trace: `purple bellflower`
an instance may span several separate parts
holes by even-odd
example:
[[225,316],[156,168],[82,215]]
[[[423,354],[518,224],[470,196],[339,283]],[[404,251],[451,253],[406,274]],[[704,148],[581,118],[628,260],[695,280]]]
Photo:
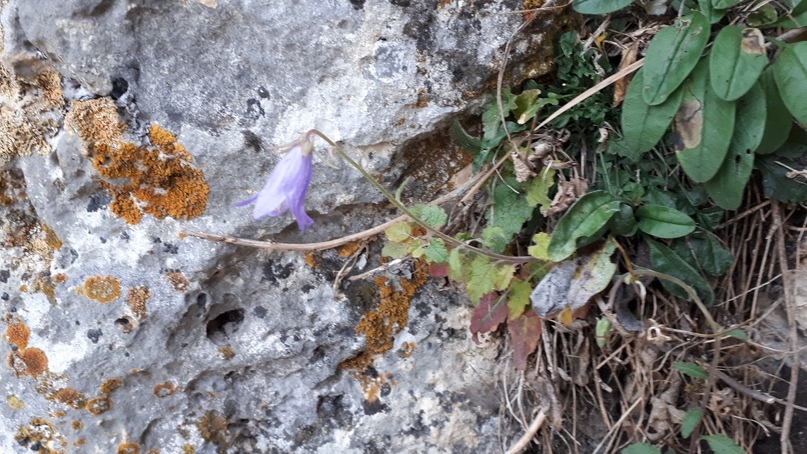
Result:
[[310,140],[311,132],[304,134],[302,138],[288,145],[288,149],[272,171],[263,189],[257,194],[243,201],[236,203],[235,206],[244,206],[255,202],[253,216],[256,220],[264,216],[277,217],[289,209],[303,233],[307,227],[313,224],[314,220],[307,215],[304,208],[304,201],[309,185],[312,172],[312,159],[313,145]]

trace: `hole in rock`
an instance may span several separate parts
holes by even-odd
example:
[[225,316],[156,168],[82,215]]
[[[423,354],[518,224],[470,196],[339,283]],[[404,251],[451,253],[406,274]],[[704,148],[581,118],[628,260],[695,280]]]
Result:
[[222,313],[207,322],[207,336],[215,345],[224,346],[229,344],[229,338],[237,331],[244,319],[244,309],[234,309]]

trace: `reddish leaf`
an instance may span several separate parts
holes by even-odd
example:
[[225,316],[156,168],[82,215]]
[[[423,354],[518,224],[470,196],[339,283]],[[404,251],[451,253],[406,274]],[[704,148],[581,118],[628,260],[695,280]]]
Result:
[[434,277],[448,277],[448,262],[442,263],[430,263],[430,274]]
[[508,323],[508,329],[513,345],[514,353],[513,357],[515,370],[525,370],[527,366],[527,359],[530,354],[534,352],[541,337],[542,327],[540,318],[532,311],[527,311],[516,319],[512,320]]
[[490,292],[481,297],[479,305],[474,309],[470,325],[470,331],[474,335],[473,340],[478,343],[477,334],[489,332],[497,328],[499,324],[505,321],[509,312],[508,306],[506,298],[500,298],[496,292]]

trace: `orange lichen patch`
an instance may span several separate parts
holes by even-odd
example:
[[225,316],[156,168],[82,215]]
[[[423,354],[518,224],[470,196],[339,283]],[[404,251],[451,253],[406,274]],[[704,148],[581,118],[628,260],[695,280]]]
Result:
[[223,447],[227,445],[227,439],[228,435],[227,431],[228,427],[227,420],[214,410],[208,410],[202,417],[197,425],[200,434],[205,441],[212,443],[220,447]]
[[14,437],[15,441],[19,444],[26,447],[30,444],[38,444],[45,449],[40,449],[39,453],[54,453],[56,452],[48,448],[52,441],[56,438],[57,434],[52,424],[46,420],[39,418],[33,418],[27,426],[20,427]]
[[189,282],[186,278],[181,272],[177,271],[169,271],[165,276],[166,279],[171,285],[175,291],[182,292],[186,291],[189,287]]
[[314,251],[307,251],[304,255],[304,259],[307,265],[313,268],[319,268],[321,264],[321,256]]
[[43,224],[42,229],[45,236],[44,239],[45,243],[53,250],[57,250],[61,248],[63,244],[61,240],[54,230],[48,226]]
[[114,197],[108,208],[131,224],[138,223],[144,212],[160,219],[170,216],[176,219],[189,219],[199,216],[205,211],[208,198],[209,187],[205,181],[203,171],[190,164],[192,157],[182,145],[178,144],[172,134],[154,125],[149,129],[149,137],[156,148],[140,148],[131,143],[107,144],[97,144],[93,161],[93,168],[103,177],[110,179],[125,179],[129,182],[121,186],[105,181],[100,184]]
[[112,378],[106,380],[101,386],[99,391],[103,394],[110,394],[121,387],[123,382],[122,378]]
[[87,403],[85,395],[72,388],[61,388],[54,393],[52,399],[65,404],[74,409],[78,409],[85,408]]
[[224,359],[229,360],[236,356],[236,354],[233,348],[229,346],[223,346],[218,348],[219,355]]
[[119,121],[119,117],[113,101],[108,98],[98,98],[85,101],[76,101],[72,103],[70,112],[65,117],[65,130],[72,134],[77,135],[84,142],[92,147],[99,144],[112,144],[117,142],[126,130],[126,125]]
[[48,364],[48,360],[46,354],[41,350],[37,348],[26,348],[10,352],[7,358],[7,366],[13,370],[18,377],[25,375],[34,377],[46,371]]
[[8,404],[11,409],[16,410],[23,410],[25,407],[24,403],[20,399],[15,396],[8,396],[7,401]]
[[33,286],[33,291],[39,292],[43,294],[50,300],[54,299],[55,293],[55,286],[51,281],[49,277],[44,277],[38,276],[34,279]]
[[402,348],[398,351],[398,355],[402,358],[408,358],[412,356],[416,350],[416,346],[414,342],[405,342],[402,346]]
[[84,425],[82,421],[80,420],[75,420],[71,422],[71,427],[72,429],[77,431],[83,429]]
[[127,299],[130,309],[136,318],[140,321],[144,320],[147,315],[146,301],[151,297],[151,292],[144,284],[137,287],[128,288]]
[[5,335],[6,339],[17,346],[20,349],[24,349],[27,347],[28,341],[30,334],[30,329],[23,323],[11,323],[7,328]]
[[120,444],[117,448],[116,454],[139,454],[140,450],[140,444],[135,442],[125,442]]
[[61,418],[65,416],[66,414],[66,412],[60,410],[53,413],[54,417],[59,418]]
[[120,296],[120,283],[115,277],[109,276],[102,276],[98,275],[86,279],[84,285],[78,288],[76,292],[89,298],[104,303],[108,303]]
[[166,382],[155,385],[153,389],[153,393],[155,397],[162,398],[167,397],[171,395],[175,392],[176,388],[173,383],[169,382]]
[[41,97],[44,103],[52,108],[60,110],[64,108],[64,94],[61,85],[61,77],[59,73],[51,71],[45,71],[37,76],[36,80],[41,90]]
[[59,273],[55,275],[54,275],[51,280],[54,284],[61,284],[66,282],[67,280],[67,275],[63,273]]
[[86,444],[86,440],[87,439],[81,438],[73,442],[73,446],[82,446]]
[[[185,454],[195,454],[196,452],[196,448],[188,444],[186,444],[182,446],[182,453]],[[159,454],[159,452],[155,453],[153,454]]]
[[112,402],[108,397],[104,396],[99,396],[91,399],[87,401],[85,408],[88,412],[95,416],[99,415],[108,411],[112,408]]
[[352,242],[338,247],[337,250],[339,257],[343,258],[352,256],[359,248],[359,242]]

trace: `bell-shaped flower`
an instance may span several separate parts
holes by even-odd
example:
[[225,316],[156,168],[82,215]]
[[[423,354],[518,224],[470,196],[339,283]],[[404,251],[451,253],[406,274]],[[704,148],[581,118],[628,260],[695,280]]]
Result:
[[256,220],[264,216],[276,217],[289,210],[297,222],[300,229],[304,232],[307,227],[313,224],[314,220],[308,216],[304,209],[304,201],[309,185],[312,172],[312,159],[313,145],[310,140],[310,132],[291,144],[288,149],[272,171],[263,189],[254,196],[235,204],[235,206],[243,206],[255,202],[253,216]]

